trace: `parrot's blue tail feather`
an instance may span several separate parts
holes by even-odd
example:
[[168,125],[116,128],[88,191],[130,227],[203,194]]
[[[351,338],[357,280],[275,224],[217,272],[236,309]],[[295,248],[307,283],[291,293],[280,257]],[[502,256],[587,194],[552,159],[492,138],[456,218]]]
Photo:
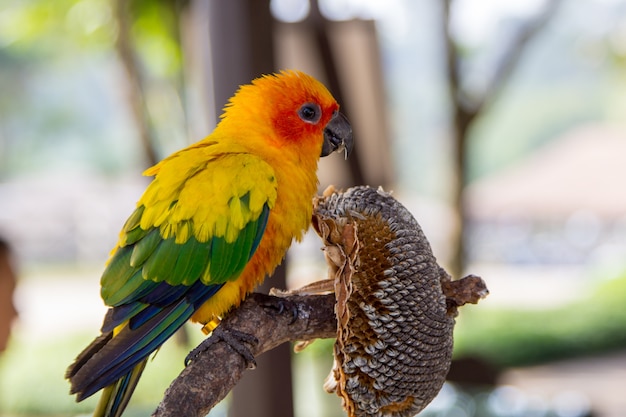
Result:
[[132,371],[121,378],[115,383],[103,389],[103,393],[95,410],[93,417],[120,417],[127,405],[132,395],[147,362],[147,358],[133,368]]
[[[139,309],[132,305],[126,305],[113,308],[106,317],[103,329],[109,330],[92,342],[77,358],[73,365],[69,367],[66,376],[71,382],[71,393],[76,393],[78,402],[104,388],[103,396],[94,416],[118,417],[126,406],[144,368],[149,355],[156,350],[182,326],[191,317],[198,307],[218,291],[222,285],[204,285],[199,280],[196,284],[186,287],[186,291],[173,292],[179,296],[174,300],[168,297],[167,304],[144,304],[137,301]],[[123,314],[116,314],[116,309],[120,309]],[[113,325],[109,321],[117,321]]]

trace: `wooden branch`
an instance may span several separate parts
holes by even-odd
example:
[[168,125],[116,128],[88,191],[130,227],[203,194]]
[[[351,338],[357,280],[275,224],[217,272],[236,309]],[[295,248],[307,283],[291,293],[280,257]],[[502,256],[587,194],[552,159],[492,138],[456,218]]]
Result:
[[[257,337],[258,343],[249,347],[254,358],[284,342],[336,337],[337,328],[334,310],[335,294],[302,296],[276,297],[257,293],[253,293],[235,310],[220,323],[223,330],[236,330]],[[154,417],[189,416],[205,416],[237,384],[247,366],[245,359],[227,344],[220,340],[213,344],[186,367],[165,392],[165,396],[153,414]],[[297,310],[297,316],[294,320],[294,314]]]

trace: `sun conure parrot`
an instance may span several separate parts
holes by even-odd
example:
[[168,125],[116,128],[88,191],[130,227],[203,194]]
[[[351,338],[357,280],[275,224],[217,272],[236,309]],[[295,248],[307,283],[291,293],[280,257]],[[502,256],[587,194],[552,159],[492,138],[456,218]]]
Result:
[[278,266],[293,240],[300,240],[312,220],[312,202],[318,183],[316,172],[319,158],[344,149],[348,153],[352,147],[352,132],[349,122],[338,110],[339,106],[327,89],[313,77],[297,71],[286,71],[253,80],[251,84],[242,86],[229,101],[219,123],[211,134],[204,139],[171,155],[143,173],[154,177],[126,222],[101,278],[101,295],[108,308],[99,336],[79,355],[66,374],[71,383],[71,391],[79,402],[104,388],[94,416],[120,416],[126,406],[150,355],[188,320],[201,323],[210,331],[219,318],[236,306]]

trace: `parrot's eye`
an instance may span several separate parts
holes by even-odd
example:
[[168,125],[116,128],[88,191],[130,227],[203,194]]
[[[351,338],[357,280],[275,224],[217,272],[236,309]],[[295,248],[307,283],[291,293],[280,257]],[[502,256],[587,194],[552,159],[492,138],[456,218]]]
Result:
[[304,103],[298,111],[298,115],[304,122],[312,124],[316,124],[320,120],[321,116],[321,109],[319,105],[314,103]]

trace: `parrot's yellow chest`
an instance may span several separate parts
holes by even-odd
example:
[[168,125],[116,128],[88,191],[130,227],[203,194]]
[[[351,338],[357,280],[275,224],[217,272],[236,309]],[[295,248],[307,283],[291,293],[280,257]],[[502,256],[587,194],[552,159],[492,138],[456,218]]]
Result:
[[[280,264],[293,240],[300,241],[310,224],[312,215],[312,199],[317,189],[317,179],[315,175],[309,175],[307,171],[315,173],[315,169],[311,170],[293,169],[290,175],[281,175],[277,171],[278,187],[278,194],[275,206],[271,209],[266,228],[258,248],[239,277],[226,283],[220,290],[197,310],[192,317],[191,321],[205,324],[204,332],[209,333],[215,326],[221,317],[231,309],[238,306],[265,278],[273,273],[276,267]],[[292,190],[300,190],[299,194]]]

